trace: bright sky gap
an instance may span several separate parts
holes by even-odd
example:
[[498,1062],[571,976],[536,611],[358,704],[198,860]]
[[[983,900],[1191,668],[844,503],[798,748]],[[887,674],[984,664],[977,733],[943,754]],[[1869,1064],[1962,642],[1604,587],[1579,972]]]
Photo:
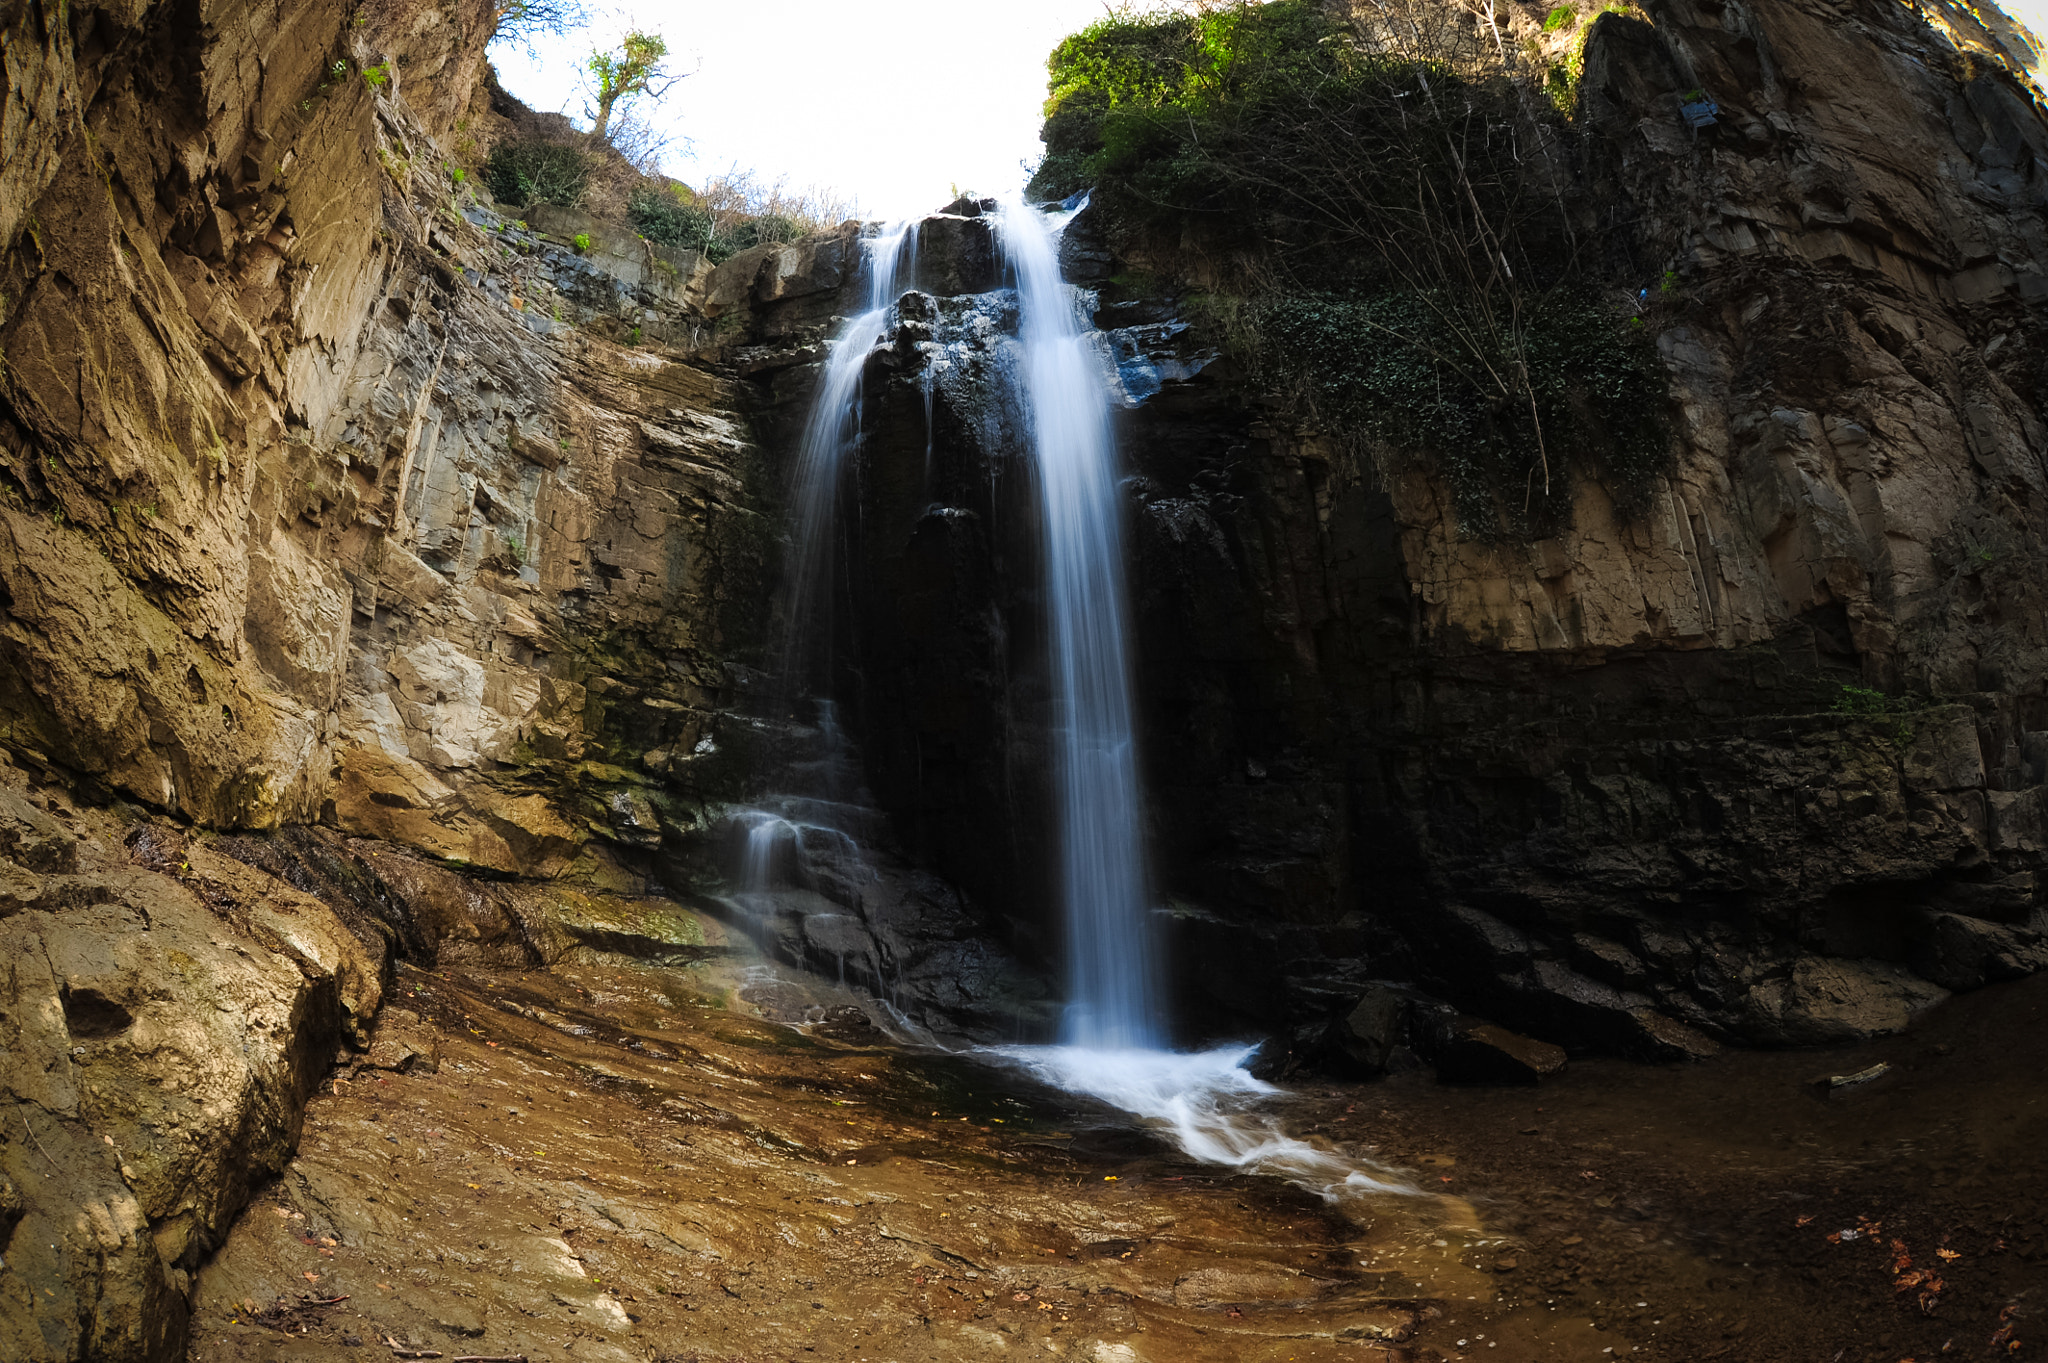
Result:
[[819,186],[856,201],[864,217],[891,218],[927,212],[948,202],[955,187],[995,196],[1019,188],[1038,155],[1046,56],[1059,40],[1105,14],[1103,0],[1041,0],[1002,6],[958,0],[882,0],[850,7],[841,0],[781,0],[773,5],[679,6],[643,2],[593,14],[589,28],[541,45],[536,56],[502,43],[490,54],[507,89],[538,110],[565,112],[587,127],[581,62],[593,45],[614,43],[630,26],[659,31],[670,42],[672,70],[693,72],[647,113],[676,140],[663,169],[694,185],[736,167],[799,190]]

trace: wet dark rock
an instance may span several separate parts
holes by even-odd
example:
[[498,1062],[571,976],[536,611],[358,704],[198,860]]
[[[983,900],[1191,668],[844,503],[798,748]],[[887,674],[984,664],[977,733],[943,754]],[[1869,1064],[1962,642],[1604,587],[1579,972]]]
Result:
[[1908,958],[1915,972],[1953,992],[1974,989],[1992,981],[2016,979],[2048,966],[2048,915],[2037,916],[2032,927],[2015,927],[1958,913],[1928,912],[1919,919],[1919,933]]
[[1109,280],[1116,273],[1116,261],[1104,231],[1102,213],[1090,203],[1069,219],[1058,244],[1060,264],[1064,275],[1071,282],[1086,286]]
[[828,1009],[822,1021],[816,1024],[814,1030],[833,1039],[859,1045],[873,1044],[883,1039],[883,1035],[868,1015],[860,1009],[848,1004]]
[[999,201],[994,198],[963,195],[937,211],[941,214],[953,216],[973,218],[993,214],[999,208]]
[[1260,1080],[1271,1082],[1287,1078],[1297,1067],[1294,1062],[1294,1051],[1290,1040],[1282,1037],[1269,1037],[1261,1041],[1240,1065],[1247,1073]]
[[916,279],[919,287],[940,295],[974,294],[1000,286],[1002,279],[992,221],[978,214],[974,216],[937,215],[922,219],[916,228]]
[[1367,1072],[1384,1071],[1391,1051],[1403,1040],[1410,1009],[1410,1000],[1404,992],[1385,986],[1375,986],[1367,991],[1350,1013],[1343,1018],[1340,1045],[1346,1054]]

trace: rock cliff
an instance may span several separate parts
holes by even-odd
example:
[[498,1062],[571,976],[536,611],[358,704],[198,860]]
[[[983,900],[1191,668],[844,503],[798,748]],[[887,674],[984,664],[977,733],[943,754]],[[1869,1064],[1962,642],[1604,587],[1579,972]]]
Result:
[[[1155,864],[1190,1019],[1212,1032],[1289,1023],[1311,1038],[1376,975],[1418,980],[1467,1007],[1567,1043],[1655,1056],[1703,1054],[1719,1042],[1805,1044],[1892,1029],[1935,997],[2048,964],[2039,886],[2045,770],[2043,305],[2048,303],[2048,129],[2027,72],[2031,49],[1960,14],[1772,3],[1656,3],[1593,26],[1580,87],[1582,231],[1612,252],[1605,288],[1636,296],[1670,373],[1677,455],[1647,513],[1624,518],[1596,481],[1577,485],[1568,529],[1532,543],[1462,534],[1447,490],[1425,464],[1373,476],[1337,432],[1302,426],[1143,280],[1161,257],[1150,241],[1084,214],[1069,228],[1068,266],[1104,289],[1097,323],[1121,372]],[[1028,919],[1044,900],[1045,705],[1032,499],[994,415],[954,379],[1001,358],[1002,318],[941,298],[875,364],[904,374],[871,420],[859,551],[868,632],[857,678],[875,781],[913,839],[964,885]],[[1718,102],[1717,123],[1694,132],[1678,107],[1697,88]],[[1512,14],[1512,33],[1541,34],[1542,12]]]
[[[0,1354],[21,1359],[182,1357],[187,1276],[296,1141],[302,1104],[341,1046],[360,1045],[395,958],[547,964],[584,952],[686,962],[698,946],[661,887],[730,901],[732,804],[808,732],[745,706],[770,645],[780,477],[755,433],[786,425],[859,250],[856,228],[711,264],[568,213],[502,214],[473,190],[493,118],[480,78],[491,13],[485,5],[53,6],[30,0],[0,14],[7,74],[0,176],[0,741],[12,758],[0,796],[9,972],[1,992]],[[881,885],[845,885],[839,948],[903,977],[914,953],[973,957],[973,972],[929,966],[970,1014],[1015,972],[956,901],[905,870]],[[755,929],[793,960],[822,949],[787,918]],[[861,905],[898,921],[872,942]]]

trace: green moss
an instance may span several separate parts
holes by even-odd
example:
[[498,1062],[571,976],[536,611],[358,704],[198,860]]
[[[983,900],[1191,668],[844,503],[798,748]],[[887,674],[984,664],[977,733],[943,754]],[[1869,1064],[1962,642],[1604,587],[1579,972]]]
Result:
[[1832,698],[1829,710],[1834,714],[1855,719],[1878,721],[1877,728],[1900,749],[1910,746],[1915,733],[1914,718],[1929,705],[1924,697],[1888,694],[1878,689],[1845,683]]

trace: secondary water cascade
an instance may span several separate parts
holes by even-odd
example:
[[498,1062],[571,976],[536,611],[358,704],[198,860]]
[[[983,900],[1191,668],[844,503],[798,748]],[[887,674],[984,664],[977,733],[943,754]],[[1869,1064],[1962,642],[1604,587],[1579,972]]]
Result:
[[888,332],[901,281],[910,278],[915,270],[917,237],[914,220],[888,226],[862,241],[866,285],[864,310],[849,320],[833,339],[799,446],[791,491],[794,515],[782,676],[786,687],[798,692],[811,685],[821,698],[829,695],[829,661],[832,636],[832,585],[828,574],[835,538],[835,509],[841,469],[859,437],[863,404],[862,377],[872,347]]

